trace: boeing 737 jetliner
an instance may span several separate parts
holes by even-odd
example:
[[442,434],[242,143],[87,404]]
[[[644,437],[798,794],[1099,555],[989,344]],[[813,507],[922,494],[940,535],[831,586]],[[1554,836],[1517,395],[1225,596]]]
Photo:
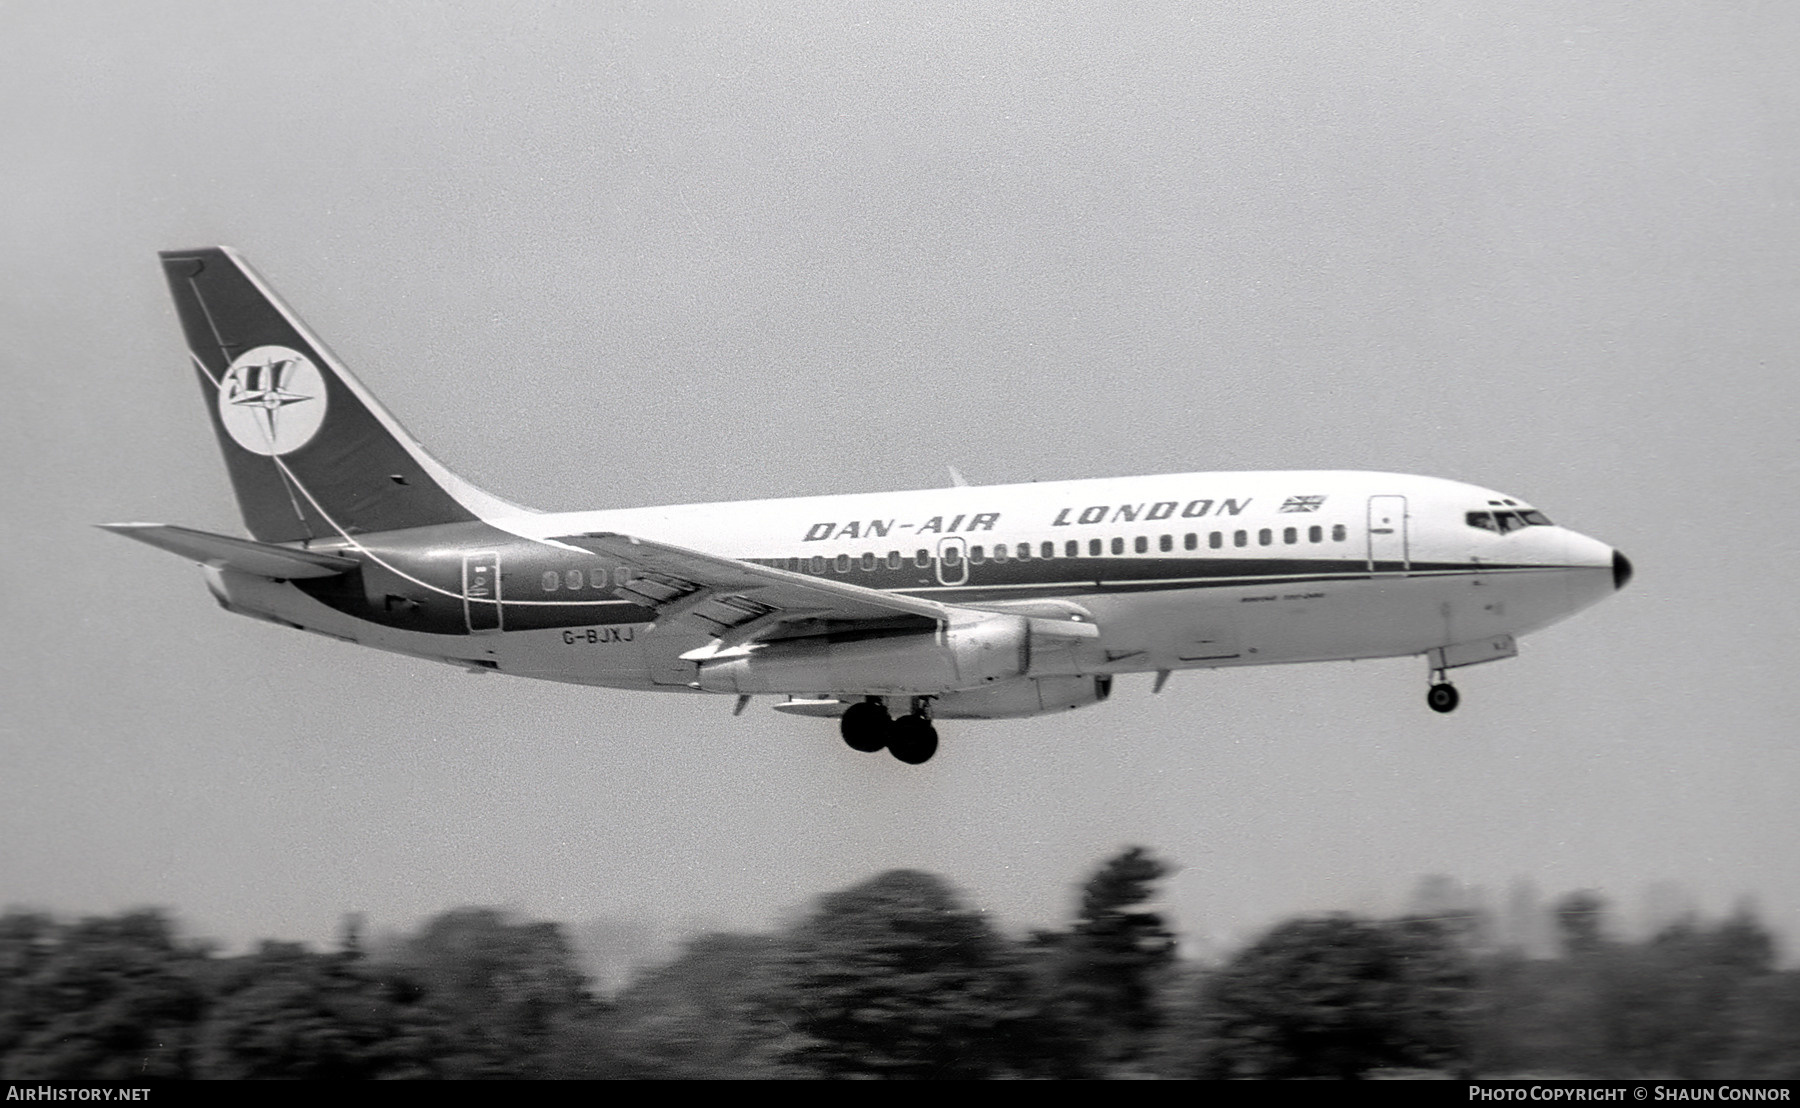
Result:
[[1430,708],[1449,713],[1459,701],[1448,670],[1514,656],[1517,637],[1564,619],[1625,585],[1633,567],[1620,551],[1557,525],[1519,498],[1451,480],[1370,472],[1216,472],[565,513],[528,511],[468,485],[423,450],[237,254],[222,247],[161,254],[207,408],[251,539],[145,522],[107,528],[198,562],[224,609],[347,641],[480,670],[612,688],[733,694],[740,713],[753,695],[784,696],[776,710],[838,719],[850,747],[922,764],[937,750],[934,720],[1023,717],[1105,701],[1118,673],[1155,672],[1157,692],[1173,670],[1421,655],[1428,660]]

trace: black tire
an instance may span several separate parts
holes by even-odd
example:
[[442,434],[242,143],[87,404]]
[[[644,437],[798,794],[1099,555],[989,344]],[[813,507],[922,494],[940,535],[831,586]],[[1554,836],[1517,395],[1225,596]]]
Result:
[[1447,683],[1440,683],[1430,687],[1427,696],[1427,703],[1432,710],[1439,713],[1449,713],[1455,710],[1459,703],[1460,697],[1458,692],[1454,686]]
[[850,706],[840,719],[840,733],[847,745],[858,752],[871,753],[881,750],[888,745],[892,722],[884,706],[878,703],[864,701]]
[[909,715],[894,721],[889,735],[888,750],[897,760],[910,765],[924,764],[935,754],[938,744],[937,732],[929,720],[917,715]]

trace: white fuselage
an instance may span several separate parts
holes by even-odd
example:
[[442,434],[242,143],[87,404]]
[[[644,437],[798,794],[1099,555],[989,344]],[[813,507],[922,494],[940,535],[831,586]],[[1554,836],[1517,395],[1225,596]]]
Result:
[[[1503,493],[1444,479],[1369,472],[1282,471],[1190,474],[832,496],[489,518],[485,523],[532,543],[570,551],[556,537],[599,532],[638,534],[705,553],[975,608],[1092,622],[1100,635],[1046,664],[1056,673],[1100,674],[1415,655],[1532,632],[1596,603],[1615,589],[1615,551],[1605,544],[1547,522],[1509,529],[1471,524],[1471,513],[1537,514]],[[325,607],[292,585],[214,569],[213,586],[232,607],[380,648],[546,679],[625,688],[690,689],[695,667],[680,656],[707,644],[708,635],[674,625],[604,623],[594,636],[570,627],[455,636],[419,633],[362,621]],[[503,600],[538,607],[593,600],[572,593],[567,575],[514,573],[501,569]],[[853,689],[795,689],[793,694],[853,694]]]

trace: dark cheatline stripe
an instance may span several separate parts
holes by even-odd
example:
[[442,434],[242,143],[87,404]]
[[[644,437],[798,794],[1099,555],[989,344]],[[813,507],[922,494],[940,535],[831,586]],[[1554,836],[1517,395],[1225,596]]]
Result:
[[[1465,566],[1458,569],[1423,571],[1416,569],[1408,573],[1371,573],[1367,569],[1337,574],[1269,575],[1260,577],[1198,578],[1111,582],[1075,581],[1031,587],[997,587],[990,585],[936,586],[900,590],[949,603],[1066,597],[1076,595],[1160,592],[1223,588],[1284,587],[1308,584],[1427,577],[1446,577],[1470,575],[1478,571]],[[1582,567],[1554,565],[1535,566],[1485,567],[1479,572],[1538,572]]]
[[[882,562],[874,570],[862,571],[854,560],[849,571],[837,572],[828,559],[825,572],[807,575],[878,589],[916,593],[971,595],[1050,596],[1079,592],[1238,587],[1265,583],[1296,584],[1366,579],[1372,576],[1421,576],[1538,571],[1579,567],[1524,564],[1414,562],[1405,572],[1386,562],[1372,573],[1366,558],[1325,559],[1295,558],[1163,558],[1103,557],[1013,560],[969,565],[969,580],[952,586],[937,583],[933,567],[916,567],[909,561],[898,570],[888,570]],[[769,558],[749,560],[785,570],[788,559]]]

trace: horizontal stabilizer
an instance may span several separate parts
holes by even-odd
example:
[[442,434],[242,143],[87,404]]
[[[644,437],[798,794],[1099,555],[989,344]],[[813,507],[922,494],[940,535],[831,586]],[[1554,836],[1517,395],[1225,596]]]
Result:
[[99,524],[103,529],[126,536],[202,564],[274,579],[320,578],[341,575],[357,568],[357,560],[220,535],[173,525],[145,523]]

